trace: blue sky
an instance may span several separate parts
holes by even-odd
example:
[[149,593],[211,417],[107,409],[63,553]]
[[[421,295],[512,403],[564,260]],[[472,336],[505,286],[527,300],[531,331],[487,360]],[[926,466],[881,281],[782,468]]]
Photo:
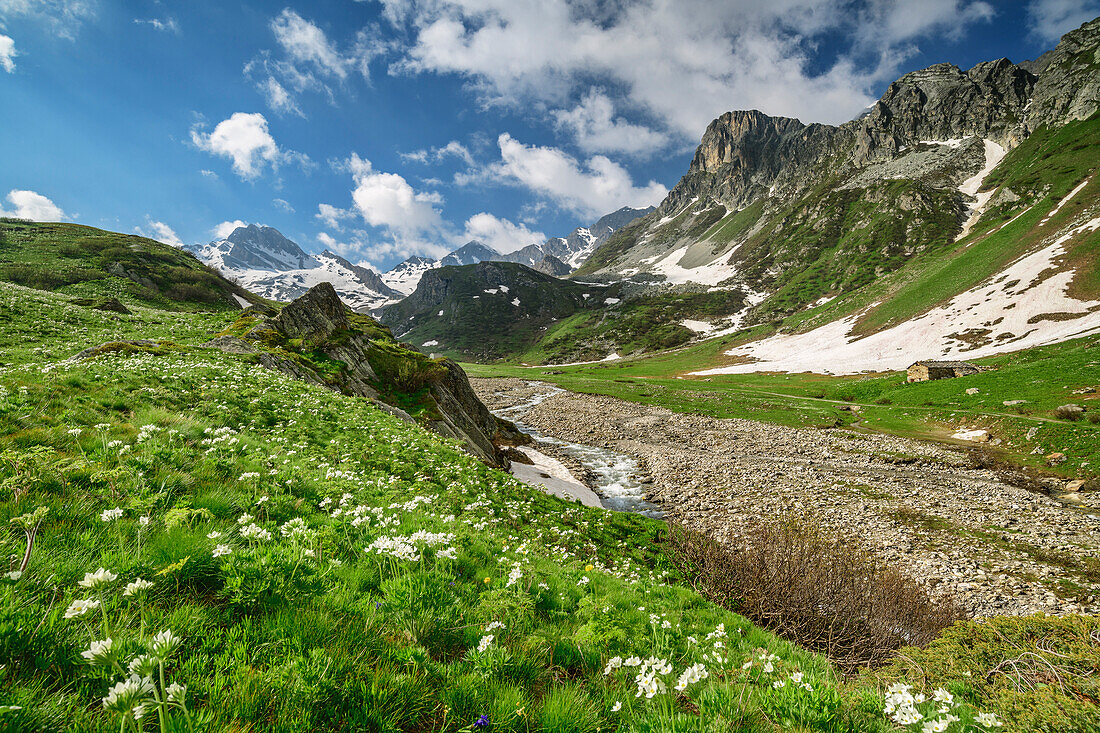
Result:
[[0,210],[10,215],[65,220],[182,243],[207,242],[240,221],[273,225],[312,252],[328,247],[383,271],[412,253],[436,256],[474,237],[505,251],[569,231],[621,206],[656,204],[684,173],[707,122],[729,109],[755,108],[808,121],[839,123],[855,116],[902,73],[945,60],[963,67],[1003,56],[1019,62],[1054,46],[1059,35],[1100,14],[1098,0],[1033,0],[1027,3],[960,0],[354,0],[230,3],[212,1],[0,0]]

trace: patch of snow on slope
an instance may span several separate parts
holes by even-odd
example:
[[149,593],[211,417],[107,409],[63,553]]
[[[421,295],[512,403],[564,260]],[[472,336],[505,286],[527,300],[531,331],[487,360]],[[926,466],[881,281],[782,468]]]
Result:
[[859,339],[850,334],[861,314],[855,314],[803,334],[775,336],[730,350],[726,355],[746,358],[753,362],[697,372],[701,375],[775,371],[841,374],[904,369],[916,360],[930,358],[967,359],[1055,343],[1100,332],[1100,301],[1079,301],[1066,294],[1074,275],[1074,270],[1057,271],[1056,260],[1065,254],[1064,244],[1080,234],[1100,229],[1100,217],[1071,229],[1043,249],[1018,259],[998,275],[952,299],[949,303],[902,324]]
[[1008,152],[1001,146],[987,138],[984,142],[985,156],[985,165],[978,173],[961,184],[958,190],[965,195],[973,197],[977,200],[969,208],[969,215],[967,220],[956,239],[958,241],[967,236],[974,225],[979,220],[996,189],[980,193],[978,192],[984,180],[1000,162]]
[[429,340],[431,341],[424,342],[421,347],[425,347],[438,346],[439,344],[440,343],[436,340]]
[[918,141],[922,144],[945,146],[952,148],[958,148],[965,141],[965,137],[960,139],[950,139],[941,141],[935,140],[924,140]]
[[713,324],[709,322],[686,319],[681,322],[683,326],[696,333],[702,333],[706,334],[714,331],[718,328]]
[[1059,212],[1061,208],[1088,184],[1092,177],[1087,178],[1065,196],[1040,222],[1040,226],[1045,224],[1054,216]]
[[245,299],[235,294],[232,294],[233,299],[240,305],[242,309],[249,308],[252,304]]
[[517,307],[520,306],[521,302],[519,298],[517,297],[511,301],[512,305]]
[[691,282],[706,285],[715,285],[735,275],[737,271],[736,267],[728,262],[734,253],[732,251],[723,263],[720,258],[709,264],[693,268],[682,268],[678,263],[687,253],[688,247],[686,246],[670,253],[653,267],[653,273],[665,275],[667,284],[680,284]]
[[616,298],[605,298],[604,303],[608,305],[614,305],[620,303],[622,299]]

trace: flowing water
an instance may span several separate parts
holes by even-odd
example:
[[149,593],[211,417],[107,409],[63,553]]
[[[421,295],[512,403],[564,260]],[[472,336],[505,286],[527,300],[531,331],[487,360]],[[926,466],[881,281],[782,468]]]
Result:
[[531,409],[564,390],[555,386],[541,383],[528,383],[533,387],[537,387],[541,390],[522,403],[493,411],[498,416],[513,422],[537,442],[556,446],[587,469],[593,475],[597,477],[597,484],[593,487],[605,507],[613,510],[634,512],[659,519],[664,514],[659,508],[645,499],[645,490],[636,477],[637,462],[630,456],[607,449],[564,441],[544,434],[522,421]]

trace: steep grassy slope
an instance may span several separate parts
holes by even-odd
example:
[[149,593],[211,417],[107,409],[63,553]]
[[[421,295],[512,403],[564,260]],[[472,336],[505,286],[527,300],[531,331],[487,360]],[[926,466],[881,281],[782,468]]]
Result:
[[188,253],[147,238],[110,232],[80,225],[57,223],[34,223],[11,219],[0,219],[0,280],[89,298],[126,295],[143,303],[169,309],[241,309],[234,295],[248,302],[261,302],[258,298],[232,283]]

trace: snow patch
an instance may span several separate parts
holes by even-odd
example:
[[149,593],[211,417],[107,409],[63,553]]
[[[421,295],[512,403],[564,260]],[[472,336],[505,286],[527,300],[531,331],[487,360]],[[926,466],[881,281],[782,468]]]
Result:
[[735,252],[731,251],[724,262],[720,258],[709,264],[693,268],[685,268],[679,265],[680,260],[686,255],[689,246],[685,246],[670,253],[653,266],[652,270],[654,274],[664,275],[668,284],[681,284],[689,282],[693,282],[705,285],[717,285],[721,282],[734,276],[737,272],[737,268],[729,262]]
[[[1064,243],[1083,233],[1100,229],[1100,216],[1071,229],[1043,249],[1021,257],[996,276],[953,298],[949,303],[889,329],[858,339],[851,332],[862,312],[847,317],[802,334],[774,336],[727,351],[726,355],[743,358],[751,362],[694,373],[704,375],[773,371],[851,374],[867,371],[901,370],[921,358],[971,359],[1068,340],[1100,332],[1100,301],[1080,301],[1066,294],[1075,271],[1058,269],[1057,259],[1065,254]],[[1058,318],[1043,317],[1058,313]]]
[[501,285],[500,287],[499,285],[499,290],[504,293],[509,293],[509,287],[507,286]]
[[1054,216],[1059,212],[1061,208],[1088,184],[1092,177],[1087,178],[1065,196],[1040,222],[1040,226],[1045,224]]
[[520,306],[521,302],[519,298],[517,297],[518,298],[514,298],[511,302],[512,305],[517,307]]
[[235,294],[232,294],[233,299],[240,305],[242,309],[248,308],[252,305],[249,301]]
[[985,158],[985,165],[978,173],[963,182],[958,189],[964,195],[973,197],[977,200],[969,207],[969,216],[955,241],[959,241],[968,235],[974,225],[978,222],[995,190],[995,189],[980,193],[978,192],[984,180],[1000,162],[1008,152],[1001,146],[987,138],[984,142]]
[[485,292],[483,293],[494,295],[498,293],[498,289],[487,289],[482,291]]
[[592,490],[577,480],[561,462],[534,449],[526,446],[516,448],[533,460],[533,465],[524,464],[515,461],[511,462],[511,474],[524,483],[544,490],[548,493],[563,499],[573,499],[591,507],[602,507],[600,499]]
[[614,305],[620,303],[622,299],[610,297],[612,298],[605,298],[604,303],[608,305]]
[[421,347],[425,347],[438,346],[439,344],[440,343],[436,340],[429,340],[431,341],[424,342]]

